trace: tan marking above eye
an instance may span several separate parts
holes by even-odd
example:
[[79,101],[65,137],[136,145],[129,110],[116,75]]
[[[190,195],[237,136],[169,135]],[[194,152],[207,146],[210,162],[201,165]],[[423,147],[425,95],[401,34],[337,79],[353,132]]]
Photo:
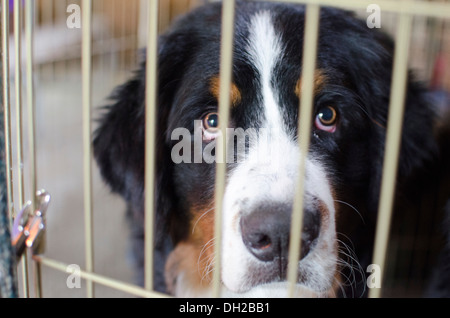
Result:
[[[231,102],[231,106],[233,107],[240,103],[242,97],[240,91],[236,85],[237,84],[231,83],[230,96]],[[210,91],[213,96],[218,100],[219,99],[220,91],[220,80],[219,76],[216,76],[211,78],[210,83]]]
[[[314,75],[314,92],[313,90],[314,95],[316,95],[322,90],[324,86],[327,82],[327,78],[323,71],[320,69],[316,69]],[[294,91],[296,95],[300,98],[301,94],[302,77],[300,77],[295,86]]]

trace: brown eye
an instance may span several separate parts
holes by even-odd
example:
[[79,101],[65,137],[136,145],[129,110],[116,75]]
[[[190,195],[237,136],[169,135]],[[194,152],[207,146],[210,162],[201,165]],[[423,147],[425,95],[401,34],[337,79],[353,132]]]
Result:
[[336,129],[337,114],[336,109],[330,106],[328,106],[320,109],[316,117],[315,124],[317,128],[324,131],[333,133]]
[[216,113],[210,113],[206,115],[203,120],[203,125],[204,129],[214,131],[218,129],[218,124],[219,126],[218,119],[218,114]]
[[206,141],[210,141],[215,139],[219,133],[219,122],[218,113],[214,112],[212,112],[205,115],[202,122],[203,126],[203,140]]

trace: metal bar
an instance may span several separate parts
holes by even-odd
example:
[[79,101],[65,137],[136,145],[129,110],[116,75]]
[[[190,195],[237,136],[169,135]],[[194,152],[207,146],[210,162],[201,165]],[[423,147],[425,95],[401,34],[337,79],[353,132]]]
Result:
[[[418,1],[410,1],[407,5],[402,1],[378,0],[375,3],[379,5],[382,11],[398,13],[402,13],[419,16],[424,16],[444,18],[450,17],[450,7],[448,4],[440,2]],[[351,0],[270,0],[273,2],[297,3],[310,4],[315,4],[321,6],[328,6],[346,9],[366,9],[369,5],[375,2],[371,0],[357,0],[359,1]]]
[[[82,5],[82,94],[83,116],[83,156],[84,178],[84,215],[85,237],[85,258],[87,272],[94,272],[93,221],[92,184],[92,157],[91,134],[91,110],[92,88],[91,84],[92,76],[91,53],[92,49],[91,44],[92,0],[83,0]],[[94,286],[93,281],[87,279],[87,297],[94,297]]]
[[[134,295],[142,297],[163,298],[169,298],[168,295],[156,292],[150,291],[144,289],[131,284],[126,283],[107,277],[91,272],[80,270],[80,277],[88,281],[91,281],[108,287],[128,293]],[[45,256],[34,256],[33,260],[43,265],[56,270],[63,272],[67,272],[69,265],[65,263],[44,257]]]
[[145,150],[145,240],[144,247],[145,251],[144,255],[145,259],[145,289],[149,291],[153,290],[154,283],[153,278],[154,269],[153,262],[154,234],[155,189],[155,167],[156,132],[157,86],[157,55],[158,51],[157,47],[158,31],[158,0],[150,0],[147,5],[147,18],[148,28],[147,39],[146,72],[146,111]]
[[215,191],[215,201],[214,234],[215,239],[214,250],[215,259],[213,275],[213,297],[220,297],[221,285],[221,259],[222,237],[222,216],[223,198],[225,190],[226,176],[226,146],[227,140],[226,129],[229,123],[230,103],[230,95],[232,76],[233,45],[234,31],[234,16],[235,0],[223,1],[222,8],[221,50],[220,59],[220,71],[219,106],[218,112],[220,120],[221,138],[217,138],[216,151],[216,168]]
[[306,160],[310,143],[312,110],[313,106],[314,73],[316,62],[317,43],[319,27],[319,22],[320,6],[309,4],[306,8],[305,33],[304,42],[309,44],[303,46],[302,74],[300,108],[300,113],[298,125],[299,143],[301,154],[299,165],[297,184],[297,193],[295,197],[291,225],[289,254],[288,273],[289,289],[288,293],[289,297],[293,297],[298,276],[298,263],[300,255],[301,239],[301,234],[303,226],[304,183]]
[[36,170],[36,160],[35,137],[35,103],[34,88],[33,67],[34,61],[33,57],[34,45],[33,37],[34,21],[34,1],[30,0],[26,0],[25,13],[25,32],[26,54],[26,89],[28,121],[27,123],[28,127],[29,151],[29,155],[28,153],[30,164],[29,171],[31,187],[30,191],[33,203],[34,205],[34,196],[37,191]]
[[[88,294],[93,294],[93,282],[144,297],[161,297],[165,295],[150,291],[153,287],[153,251],[154,171],[155,165],[154,156],[156,115],[157,61],[157,26],[158,1],[154,0],[148,2],[148,20],[149,24],[148,45],[147,55],[146,121],[146,153],[145,196],[146,200],[145,213],[146,226],[145,256],[146,268],[145,289],[121,282],[93,273],[91,162],[90,129],[91,69],[91,52],[90,23],[92,12],[86,13],[86,2],[91,8],[91,0],[83,0],[83,124],[90,127],[84,127],[83,141],[86,148],[89,143],[89,150],[84,152],[85,176],[85,216],[86,242],[86,263],[92,264],[91,268],[86,264],[86,271],[81,271],[81,275],[92,287]],[[401,122],[403,115],[403,108],[404,90],[406,79],[406,66],[411,24],[404,21],[399,24],[398,44],[396,49],[388,132],[380,207],[374,256],[374,264],[385,264],[385,254],[389,232],[393,195],[398,157],[398,146],[401,134]],[[292,296],[297,278],[297,264],[300,252],[302,220],[304,164],[309,146],[311,109],[313,96],[313,77],[316,45],[307,45],[304,50],[302,78],[302,99],[300,107],[299,132],[302,155],[299,172],[298,196],[295,198],[292,225],[288,277],[290,284],[289,296]],[[231,78],[233,31],[234,6],[235,0],[226,0],[224,4],[222,32],[221,77],[219,108],[219,116],[223,124],[221,128],[225,139],[226,133],[225,129],[229,116],[229,95]],[[317,37],[319,5],[326,5],[347,8],[365,8],[374,1],[361,0],[357,3],[353,0],[282,0],[286,2],[306,3],[308,12],[305,28],[305,43],[316,43]],[[213,276],[213,296],[220,296],[221,243],[222,202],[226,175],[226,165],[223,159],[224,164],[217,163],[216,190],[215,230],[216,240],[215,250],[216,264]],[[410,14],[444,17],[450,17],[450,7],[444,4],[427,2],[423,4],[418,1],[405,7],[402,3],[383,0],[376,1],[383,10],[402,13],[401,19],[411,19]],[[27,98],[31,116],[32,146],[30,146],[31,172],[33,187],[32,193],[36,193],[36,168],[34,144],[34,90],[32,76],[32,36],[27,37],[27,76]],[[38,263],[65,272],[67,268],[66,264],[39,256],[34,258]],[[221,153],[226,147],[224,143],[216,148],[217,158],[221,158]],[[379,297],[379,289],[372,289],[369,295],[373,297]],[[30,27],[30,34],[32,34],[32,24],[27,23],[27,35]],[[389,159],[395,151],[397,160]],[[316,29],[312,35],[308,28]],[[31,0],[27,0],[27,7],[29,9]],[[84,21],[86,15],[89,19],[88,24]],[[8,0],[2,0],[3,6]],[[390,142],[391,138],[395,138],[395,142]],[[90,41],[87,46],[84,41]]]
[[23,127],[22,120],[23,111],[22,104],[22,78],[21,49],[21,23],[22,17],[20,7],[20,0],[14,0],[14,32],[15,54],[15,94],[16,116],[17,154],[17,171],[18,179],[17,177],[18,193],[19,209],[21,209],[24,202],[24,185],[23,162],[23,146],[22,131]]
[[[411,35],[412,23],[412,16],[409,14],[401,14],[398,25],[394,60],[393,75],[392,79],[387,132],[387,141],[384,158],[382,181],[380,198],[374,251],[373,258],[373,264],[379,265],[381,270],[380,276],[382,280],[386,258],[386,252],[389,235],[397,174],[398,162],[404,111],[404,102],[406,91],[408,60],[409,47]],[[372,288],[369,293],[369,297],[380,297],[381,293],[381,288]]]
[[13,185],[12,164],[11,131],[11,104],[10,97],[9,64],[9,5],[8,1],[4,1],[2,11],[2,57],[3,69],[2,67],[3,75],[3,105],[5,148],[6,179],[7,183],[7,201],[10,219],[11,224],[13,218],[15,214],[14,211]]
[[[35,137],[35,104],[33,70],[34,61],[33,58],[34,44],[33,40],[34,20],[34,1],[30,0],[26,0],[25,5],[25,31],[26,53],[26,94],[27,98],[28,120],[27,124],[28,126],[29,158],[30,163],[29,170],[31,189],[31,196],[32,206],[34,210],[35,199],[35,195],[37,191],[36,160]],[[40,264],[35,263],[35,291],[36,297],[42,297],[42,292],[41,275]]]
[[10,131],[9,114],[10,110],[9,89],[9,46],[9,4],[7,0],[2,0],[1,5],[1,48],[2,62],[0,66],[1,72],[0,80],[2,84],[2,89],[0,93],[2,100],[2,110],[0,110],[0,116],[3,116],[4,121],[0,123],[0,127],[3,128],[0,134],[0,141],[5,149],[5,157],[0,159],[0,174],[1,186],[8,189],[6,197],[3,194],[0,198],[0,229],[4,229],[0,233],[0,297],[17,297],[17,288],[15,278],[15,264],[14,260],[15,256],[11,244],[9,228],[11,228],[12,216],[10,192],[11,184],[8,178],[10,177],[11,155],[6,153],[11,144],[10,141]]
[[[17,176],[18,200],[19,210],[21,210],[24,202],[24,195],[25,191],[24,187],[23,141],[22,135],[23,127],[22,118],[23,114],[22,99],[22,82],[21,45],[22,47],[21,38],[21,27],[22,17],[20,0],[14,0],[14,32],[15,54],[15,92],[16,114],[17,158]],[[28,260],[26,250],[21,260],[23,296],[28,299],[30,295],[29,290]]]

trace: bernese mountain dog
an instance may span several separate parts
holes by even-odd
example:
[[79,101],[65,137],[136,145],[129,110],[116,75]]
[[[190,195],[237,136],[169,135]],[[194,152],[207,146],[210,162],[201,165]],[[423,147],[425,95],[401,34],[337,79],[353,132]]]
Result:
[[[314,105],[310,146],[305,165],[304,216],[296,296],[324,297],[366,295],[365,269],[371,262],[382,171],[392,72],[393,40],[378,30],[371,28],[348,12],[332,8],[321,7],[317,61],[314,77]],[[236,6],[229,128],[234,132],[231,139],[237,139],[237,132],[245,132],[243,150],[231,142],[227,148],[233,155],[227,162],[227,177],[223,208],[223,232],[221,280],[224,296],[274,297],[286,295],[286,277],[291,217],[300,157],[297,127],[301,92],[305,7],[301,5],[237,1]],[[212,271],[214,264],[214,198],[215,162],[204,157],[205,152],[213,155],[220,122],[217,109],[220,83],[219,68],[222,4],[214,3],[199,8],[179,19],[169,31],[160,36],[158,44],[158,97],[156,164],[156,199],[155,289],[180,297],[211,296]],[[145,60],[132,79],[115,90],[112,105],[106,107],[94,136],[94,154],[104,180],[126,200],[132,228],[133,248],[139,274],[143,271],[144,210]],[[434,131],[436,116],[426,90],[410,76],[406,88],[405,112],[397,184],[407,184],[408,177],[438,159],[439,153]]]

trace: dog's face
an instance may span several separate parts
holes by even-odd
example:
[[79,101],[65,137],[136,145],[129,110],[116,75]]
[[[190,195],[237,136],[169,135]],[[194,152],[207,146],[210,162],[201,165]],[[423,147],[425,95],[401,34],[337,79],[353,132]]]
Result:
[[[297,129],[302,78],[301,69],[303,42],[304,8],[300,6],[248,3],[237,3],[230,118],[227,148],[227,177],[223,208],[222,281],[226,291],[253,296],[286,295],[286,276],[292,211],[301,156]],[[390,82],[392,45],[387,38],[341,11],[322,8],[316,71],[314,75],[314,106],[310,148],[306,156],[305,171],[304,213],[300,257],[298,264],[298,294],[312,296],[333,296],[342,283],[342,265],[347,263],[348,250],[342,251],[341,236],[350,238],[355,229],[364,226],[368,236],[372,235],[371,223],[374,219],[382,161]],[[221,123],[217,113],[219,93],[220,5],[213,5],[201,9],[182,20],[168,33],[161,38],[159,51],[158,180],[157,220],[164,240],[170,232],[174,247],[164,267],[168,290],[179,296],[207,295],[214,263],[214,188],[215,172],[214,149]],[[142,215],[143,163],[143,75],[142,69],[136,79],[125,85],[115,97],[119,99],[105,117],[94,141],[95,153],[105,179],[126,198],[137,220]],[[417,102],[421,95],[416,88],[408,87],[407,118],[420,121],[427,131],[431,115],[423,108],[416,109],[411,99]],[[403,143],[402,155],[427,144],[430,132],[422,134],[409,129],[406,123],[404,135],[411,134],[416,138],[412,146],[409,141]],[[418,155],[413,158],[403,157],[399,175],[405,174],[424,158]],[[187,137],[176,133],[180,128],[189,133]]]

